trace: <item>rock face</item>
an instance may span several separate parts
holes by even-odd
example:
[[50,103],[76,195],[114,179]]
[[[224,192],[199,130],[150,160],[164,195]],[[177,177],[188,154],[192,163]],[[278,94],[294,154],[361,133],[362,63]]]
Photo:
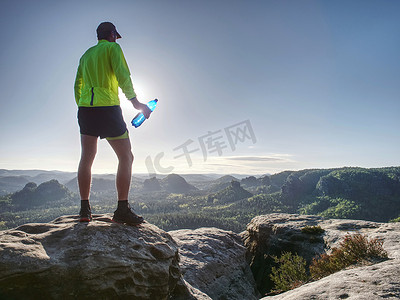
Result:
[[314,282],[305,285],[298,288],[276,296],[261,298],[264,300],[280,300],[321,299],[358,299],[360,300],[369,299],[373,300],[378,299],[400,299],[400,264],[398,260],[390,260],[375,265],[342,271],[338,272]]
[[64,216],[48,223],[26,224],[13,229],[0,232],[0,299],[162,299],[185,300],[236,299],[258,299],[259,297],[250,268],[246,261],[246,250],[239,235],[235,233],[214,228],[203,228],[195,230],[179,230],[168,233],[149,223],[145,223],[138,226],[129,226],[112,223],[110,214],[95,215],[91,223],[78,223],[78,216]]
[[247,229],[242,235],[245,245],[248,250],[249,259],[251,268],[257,283],[258,290],[263,294],[270,290],[273,286],[272,280],[270,282],[269,276],[273,262],[272,256],[280,256],[282,252],[287,251],[296,253],[310,262],[313,257],[324,252],[324,242],[321,236],[307,234],[301,233],[301,228],[308,226],[315,226],[322,218],[315,216],[302,216],[286,214],[271,214],[256,217],[248,224]]
[[233,299],[244,300],[259,299],[259,295],[255,287],[255,282],[245,258],[246,250],[239,235],[232,232],[214,228],[201,228],[194,230],[182,230],[170,231],[169,233],[179,245],[181,258],[180,265],[185,280],[194,287],[205,293],[213,299]]
[[[272,287],[271,282],[267,281],[271,265],[270,255],[280,255],[282,251],[296,252],[309,262],[313,256],[337,246],[344,236],[350,233],[359,233],[364,234],[369,238],[375,238],[383,241],[383,247],[388,253],[390,259],[374,265],[358,267],[338,272],[315,282],[309,283],[293,290],[276,296],[265,297],[264,299],[343,299],[400,299],[400,223],[379,223],[367,221],[353,220],[324,219],[320,217],[284,214],[271,214],[254,218],[249,224],[246,231],[242,234],[246,246],[248,250],[249,260],[259,288],[263,293]],[[326,231],[319,235],[303,233],[300,229],[306,226],[319,226]]]
[[[94,215],[94,221],[87,224],[78,222],[77,217],[71,216],[61,217],[49,223],[41,224],[27,224],[14,229],[0,232],[0,299],[139,299],[168,299],[172,294],[174,299],[196,299],[182,281],[179,266],[178,248],[171,236],[157,227],[147,223],[135,227],[111,223],[109,215]],[[198,299],[208,299],[200,291]],[[175,291],[176,286],[181,287]]]
[[[146,223],[136,227],[110,223],[110,215],[94,215],[94,222],[80,224],[75,216],[63,216],[49,223],[23,225],[17,228],[0,232],[0,299],[171,299],[175,300],[246,299],[259,299],[251,272],[255,275],[259,290],[266,292],[269,287],[267,281],[272,255],[279,255],[284,251],[296,252],[309,262],[314,256],[336,246],[347,233],[358,232],[383,241],[383,247],[388,253],[390,259],[373,265],[349,268],[282,294],[262,299],[400,299],[400,223],[380,223],[365,221],[324,219],[320,217],[283,214],[273,214],[255,217],[249,224],[246,231],[241,234],[242,238],[235,233],[214,228],[202,228],[194,230],[178,230],[167,233],[153,225]],[[301,229],[306,226],[319,226],[326,231],[321,234],[304,233]],[[251,264],[251,271],[245,257]]]

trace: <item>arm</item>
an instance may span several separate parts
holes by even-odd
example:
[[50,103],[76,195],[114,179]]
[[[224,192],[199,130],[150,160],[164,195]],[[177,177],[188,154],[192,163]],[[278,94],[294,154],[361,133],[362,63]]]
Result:
[[135,109],[140,110],[144,115],[147,120],[152,112],[148,107],[148,106],[138,101],[136,97],[136,93],[134,91],[131,80],[130,76],[130,72],[124,56],[122,50],[116,42],[112,53],[112,66],[116,76],[118,83],[125,95],[133,105]]
[[111,63],[116,77],[119,85],[128,100],[136,97],[136,94],[134,90],[130,76],[131,75],[122,50],[118,44],[115,42],[111,50]]
[[82,74],[81,65],[79,64],[77,72],[74,86],[74,90],[75,98],[77,105],[78,105],[80,97],[81,97],[81,92],[83,84],[83,79]]

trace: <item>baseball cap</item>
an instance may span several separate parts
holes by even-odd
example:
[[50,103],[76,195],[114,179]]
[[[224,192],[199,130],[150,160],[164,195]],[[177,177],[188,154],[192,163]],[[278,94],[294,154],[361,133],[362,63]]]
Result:
[[97,28],[97,37],[100,38],[104,38],[108,36],[111,32],[115,31],[117,36],[117,38],[121,38],[121,36],[117,31],[115,25],[110,22],[102,22]]

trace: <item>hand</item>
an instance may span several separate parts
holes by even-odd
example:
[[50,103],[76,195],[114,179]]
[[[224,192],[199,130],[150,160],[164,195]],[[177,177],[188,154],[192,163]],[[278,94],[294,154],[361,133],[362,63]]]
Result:
[[142,111],[142,112],[146,119],[148,119],[149,118],[152,111],[150,109],[147,105],[141,103],[141,105],[142,107],[138,110]]
[[141,111],[147,120],[149,118],[152,111],[150,110],[148,106],[138,101],[139,100],[135,97],[131,99],[130,100],[132,104],[133,104],[134,108]]

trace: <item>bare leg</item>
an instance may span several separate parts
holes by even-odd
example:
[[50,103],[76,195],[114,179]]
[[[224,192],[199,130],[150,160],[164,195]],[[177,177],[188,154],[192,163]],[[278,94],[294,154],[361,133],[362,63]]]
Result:
[[119,161],[118,165],[118,169],[116,179],[116,184],[118,195],[118,200],[128,200],[129,191],[130,187],[132,170],[132,165],[134,157],[131,151],[131,146],[129,138],[125,138],[127,139],[107,140],[113,149],[117,156]]
[[90,136],[86,135],[81,135],[81,159],[79,164],[78,173],[78,183],[80,192],[81,200],[88,200],[90,195],[91,175],[91,169],[97,150],[97,137]]

